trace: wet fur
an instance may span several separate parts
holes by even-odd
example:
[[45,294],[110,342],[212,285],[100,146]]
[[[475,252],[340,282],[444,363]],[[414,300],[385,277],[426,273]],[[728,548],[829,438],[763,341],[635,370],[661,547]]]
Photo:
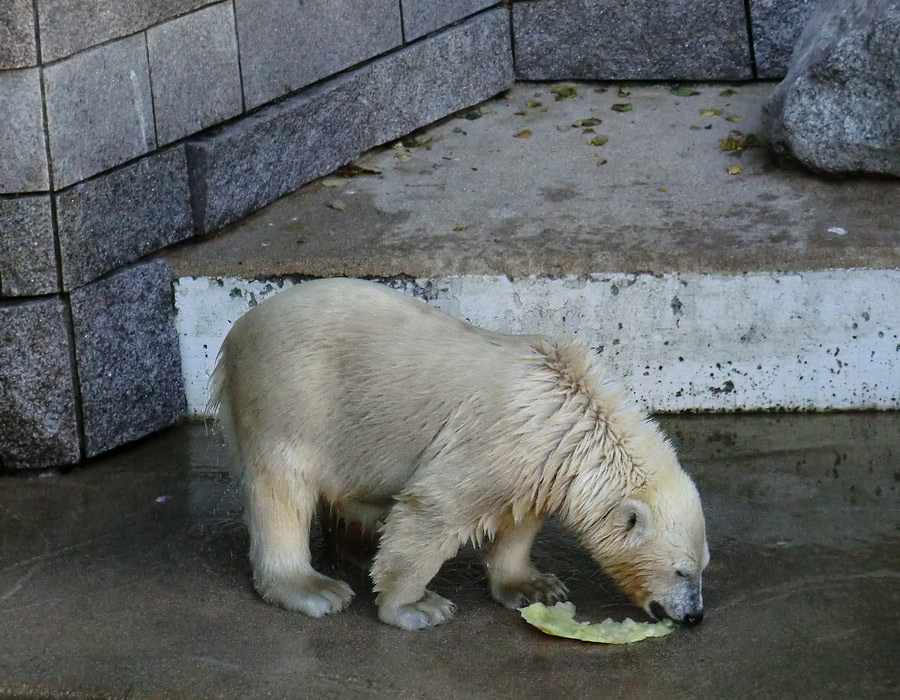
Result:
[[[685,518],[689,533],[679,521],[672,524],[674,546],[692,550],[671,555],[695,563],[697,592],[706,538],[696,492],[656,425],[623,400],[621,393],[600,375],[583,346],[536,336],[509,336],[475,328],[381,285],[353,280],[324,280],[299,285],[264,302],[240,319],[225,340],[213,379],[212,405],[218,408],[246,494],[251,560],[257,589],[265,600],[318,616],[341,609],[353,594],[346,585],[316,573],[309,564],[308,531],[317,504],[321,498],[339,519],[380,532],[380,544],[371,569],[381,620],[410,630],[441,623],[453,615],[453,604],[424,588],[446,560],[467,542],[485,546],[486,570],[494,598],[512,608],[538,599],[550,602],[565,597],[565,588],[554,576],[537,571],[530,563],[530,548],[544,515],[557,514],[640,606],[669,593],[650,590],[660,554],[638,554],[637,541],[629,541],[615,515],[629,499],[638,498],[660,511],[661,520]],[[684,504],[657,497],[656,484],[665,482]]]

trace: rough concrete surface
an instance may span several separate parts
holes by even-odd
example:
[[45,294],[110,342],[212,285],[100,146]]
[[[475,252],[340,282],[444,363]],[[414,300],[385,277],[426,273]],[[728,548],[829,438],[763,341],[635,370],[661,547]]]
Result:
[[[626,647],[592,645],[545,636],[491,601],[478,557],[468,550],[444,566],[432,588],[458,603],[457,619],[432,631],[407,633],[380,624],[366,574],[336,560],[319,539],[314,540],[315,561],[323,571],[345,578],[358,593],[345,612],[317,621],[264,604],[252,591],[239,498],[224,470],[219,438],[200,423],[174,429],[66,475],[4,479],[0,526],[0,698],[567,698],[584,697],[665,698],[801,697],[808,698],[887,698],[900,692],[896,650],[900,644],[900,621],[895,594],[900,576],[900,456],[896,444],[900,413],[789,416],[719,416],[666,418],[664,426],[680,447],[683,463],[695,476],[704,500],[712,558],[704,577],[705,621],[698,627]],[[566,580],[581,618],[644,617],[619,594],[570,536],[552,523],[537,540],[535,562]]]
[[[761,271],[900,267],[897,215],[900,181],[825,180],[798,169],[779,169],[764,148],[722,152],[719,145],[734,130],[757,135],[761,130],[761,106],[775,84],[698,85],[699,96],[681,97],[671,94],[669,86],[628,86],[629,95],[618,95],[617,85],[578,84],[576,97],[556,101],[552,85],[518,84],[506,94],[416,133],[423,145],[397,149],[389,146],[369,152],[361,162],[384,171],[379,175],[360,175],[335,188],[335,181],[313,182],[210,238],[167,253],[176,277],[208,275],[268,279],[285,275],[415,277],[455,274],[545,275],[617,272],[739,273]],[[604,120],[588,134],[571,124],[591,117]],[[589,140],[608,135],[606,145],[592,147]],[[629,112],[613,112],[614,104],[632,104]],[[739,166],[741,174],[729,175],[729,166]],[[703,109],[722,111],[702,117]]]

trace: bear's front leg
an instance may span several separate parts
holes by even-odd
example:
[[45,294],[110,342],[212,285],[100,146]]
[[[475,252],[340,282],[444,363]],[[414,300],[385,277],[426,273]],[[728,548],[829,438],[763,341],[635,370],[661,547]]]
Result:
[[459,547],[459,540],[448,536],[437,519],[422,506],[401,501],[395,505],[388,516],[371,572],[377,597],[379,619],[384,623],[408,630],[418,630],[438,625],[452,618],[456,608],[452,602],[426,589],[426,586],[437,573],[445,561],[455,555]]
[[555,575],[539,572],[532,564],[530,558],[531,547],[543,521],[536,516],[527,516],[517,523],[508,514],[490,546],[485,551],[483,557],[492,595],[496,601],[511,609],[517,609],[536,602],[542,602],[551,605],[559,601],[566,601],[568,592],[566,587]]

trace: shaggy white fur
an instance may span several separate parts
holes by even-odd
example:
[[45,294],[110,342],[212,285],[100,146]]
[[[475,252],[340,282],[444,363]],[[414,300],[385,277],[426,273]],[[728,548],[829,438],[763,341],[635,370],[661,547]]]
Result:
[[564,598],[567,590],[553,575],[540,573],[530,563],[531,545],[544,516],[556,513],[639,606],[691,623],[701,617],[700,576],[709,558],[699,494],[656,425],[623,398],[578,344],[536,336],[510,336],[478,329],[384,286],[355,280],[335,279],[304,283],[267,300],[239,319],[225,340],[214,376],[212,405],[218,408],[244,488],[255,584],[264,599],[317,617],[342,608],[353,594],[349,587],[314,571],[309,560],[309,526],[320,498],[341,518],[381,534],[372,569],[380,620],[409,630],[438,624],[453,616],[453,604],[425,588],[440,567],[466,541],[486,546],[485,565],[494,598],[511,608],[539,600],[550,603]]

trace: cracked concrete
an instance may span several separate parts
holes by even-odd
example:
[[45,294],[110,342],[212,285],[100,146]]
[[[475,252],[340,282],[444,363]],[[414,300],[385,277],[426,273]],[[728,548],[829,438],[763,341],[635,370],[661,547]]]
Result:
[[[900,456],[896,443],[900,413],[666,417],[663,422],[700,487],[707,516],[712,560],[705,577],[706,620],[698,627],[626,647],[596,646],[544,636],[491,601],[478,558],[469,550],[447,564],[432,586],[460,606],[456,620],[428,632],[407,633],[379,624],[366,574],[336,560],[318,537],[314,555],[321,569],[346,579],[358,593],[348,610],[318,621],[266,605],[252,592],[241,506],[233,483],[224,470],[222,445],[215,431],[200,423],[182,425],[67,474],[4,479],[0,503],[0,698],[426,698],[669,697],[673,698],[814,697],[885,698],[900,692],[896,651],[900,646],[900,616],[895,599],[900,577]],[[535,554],[538,565],[564,579],[583,619],[641,617],[566,532],[551,523],[540,536]]]

